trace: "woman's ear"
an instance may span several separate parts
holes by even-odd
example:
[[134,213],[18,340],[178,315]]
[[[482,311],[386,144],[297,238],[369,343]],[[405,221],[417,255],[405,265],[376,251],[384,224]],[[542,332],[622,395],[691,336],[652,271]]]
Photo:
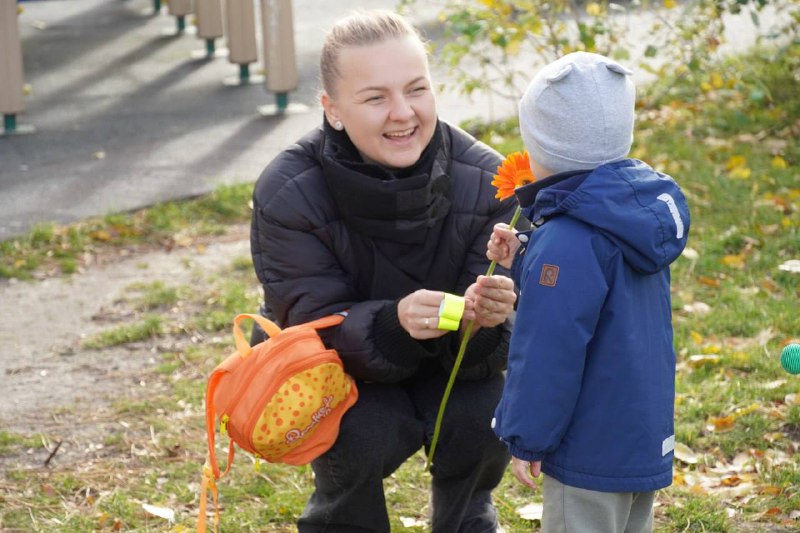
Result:
[[328,122],[331,127],[335,127],[336,123],[339,121],[338,112],[336,111],[336,107],[331,98],[327,93],[323,91],[320,97],[321,104],[324,110],[324,113]]

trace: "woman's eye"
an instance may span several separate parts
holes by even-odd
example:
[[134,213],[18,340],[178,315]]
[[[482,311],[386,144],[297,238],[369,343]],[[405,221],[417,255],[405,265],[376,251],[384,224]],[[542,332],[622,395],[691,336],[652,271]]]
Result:
[[365,102],[370,103],[376,103],[382,101],[383,97],[381,96],[371,96],[366,99]]
[[412,89],[412,93],[419,94],[417,93],[421,93],[427,91],[427,87],[425,86],[420,86]]

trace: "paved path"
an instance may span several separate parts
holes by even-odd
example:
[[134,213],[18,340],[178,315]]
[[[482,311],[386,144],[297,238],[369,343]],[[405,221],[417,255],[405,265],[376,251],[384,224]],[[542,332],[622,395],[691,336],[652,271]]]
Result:
[[[25,3],[20,20],[25,76],[32,89],[18,124],[35,126],[35,134],[0,137],[0,240],[22,233],[36,223],[48,220],[63,223],[95,215],[138,208],[164,200],[206,193],[220,184],[254,181],[267,162],[286,146],[320,122],[322,113],[317,103],[318,54],[324,34],[332,21],[359,6],[394,8],[395,0],[349,1],[294,0],[295,28],[300,85],[290,96],[290,102],[309,106],[309,112],[269,117],[259,114],[258,107],[276,103],[263,84],[229,87],[224,80],[238,80],[239,68],[225,57],[193,59],[192,53],[205,51],[205,42],[189,32],[176,36],[176,20],[165,12],[154,17],[150,0],[49,0]],[[441,116],[458,121],[476,111],[453,96],[440,99]],[[260,63],[250,65],[253,76],[263,70]]]
[[[20,18],[25,76],[32,89],[18,123],[35,127],[34,134],[0,137],[0,240],[23,233],[40,221],[64,223],[96,215],[135,209],[161,201],[206,193],[220,184],[254,181],[262,169],[278,152],[321,121],[321,109],[317,106],[319,49],[325,32],[332,22],[357,7],[395,8],[397,0],[294,0],[297,63],[300,73],[300,87],[290,95],[290,102],[309,106],[309,112],[268,117],[258,114],[258,107],[275,103],[262,84],[229,87],[223,81],[238,78],[238,67],[223,57],[195,59],[191,54],[204,51],[205,43],[190,32],[175,36],[176,21],[165,13],[153,16],[151,0],[44,0],[24,3],[25,11]],[[470,117],[495,118],[514,112],[509,102],[481,99],[470,101],[450,91],[439,92],[439,116],[457,123]],[[440,27],[435,18],[440,4],[420,0],[411,20],[426,25],[434,34]],[[435,82],[447,81],[445,73],[434,71]],[[254,76],[262,69],[260,63],[250,66]],[[748,30],[737,29],[737,43]]]

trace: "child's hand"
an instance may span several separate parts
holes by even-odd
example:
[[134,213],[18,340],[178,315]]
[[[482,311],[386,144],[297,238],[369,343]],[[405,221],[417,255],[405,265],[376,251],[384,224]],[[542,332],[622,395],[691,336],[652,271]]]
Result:
[[534,490],[538,487],[533,478],[539,477],[541,470],[541,461],[528,462],[512,456],[512,471],[515,477],[523,484]]
[[463,320],[474,320],[476,325],[480,327],[494,327],[502,323],[512,314],[517,297],[512,279],[501,275],[485,276],[481,275],[465,292],[466,305]]
[[506,223],[499,223],[494,226],[492,234],[487,244],[487,251],[486,255],[489,260],[496,262],[507,269],[511,268],[512,262],[520,243],[516,236],[516,231],[512,229]]

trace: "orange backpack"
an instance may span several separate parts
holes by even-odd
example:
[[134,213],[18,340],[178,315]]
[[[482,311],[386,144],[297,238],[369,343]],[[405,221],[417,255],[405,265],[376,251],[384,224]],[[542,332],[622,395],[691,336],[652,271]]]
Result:
[[[352,378],[346,374],[337,352],[324,346],[316,330],[340,324],[345,318],[341,315],[332,315],[307,323],[281,329],[271,321],[259,315],[241,314],[234,318],[233,332],[237,350],[214,369],[209,378],[206,393],[206,425],[208,441],[208,461],[203,470],[198,531],[205,531],[207,488],[211,489],[215,507],[215,530],[219,520],[216,481],[228,473],[234,457],[234,443],[252,454],[269,462],[296,465],[307,464],[328,450],[337,438],[340,419],[358,398],[357,388]],[[246,318],[253,319],[263,328],[269,338],[251,348],[238,325]],[[215,426],[218,418],[221,433],[226,432],[230,441],[226,469],[221,474],[215,454]]]

